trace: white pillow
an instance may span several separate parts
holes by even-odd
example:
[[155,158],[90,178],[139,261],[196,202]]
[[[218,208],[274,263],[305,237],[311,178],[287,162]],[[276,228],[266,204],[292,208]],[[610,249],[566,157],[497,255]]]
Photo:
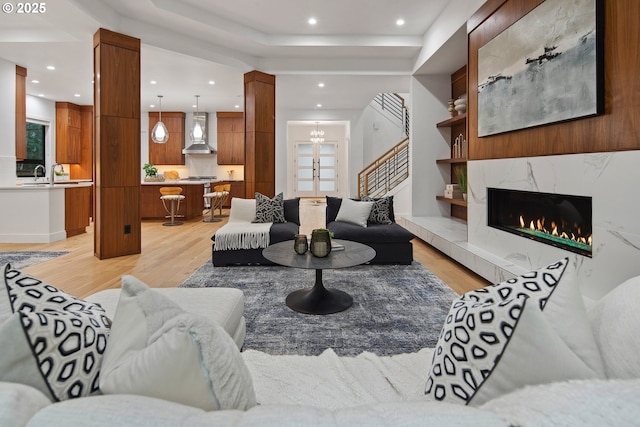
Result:
[[555,330],[564,341],[592,370],[604,378],[604,366],[601,354],[590,326],[583,299],[577,284],[575,269],[567,257],[547,266],[497,284],[467,293],[461,298],[478,301],[502,301],[522,296],[532,298]]
[[246,199],[233,197],[231,201],[231,206],[229,218],[229,222],[251,222],[255,219],[256,215],[256,199]]
[[640,340],[637,335],[640,330],[640,311],[638,307],[640,300],[640,275],[626,281],[611,291],[595,304],[588,312],[593,332],[602,354],[604,362],[607,378],[640,378]]
[[104,394],[133,394],[159,398],[207,410],[232,409],[248,409],[256,404],[255,395],[250,375],[234,342],[221,326],[207,318],[186,312],[170,299],[151,289],[132,276],[123,276],[122,290],[103,363],[99,387]]
[[433,400],[479,406],[490,400],[524,386],[574,379],[589,379],[598,378],[598,374],[585,364],[563,340],[538,308],[535,300],[527,297],[519,297],[508,301],[482,302],[460,299],[453,302],[436,347],[425,390],[428,400]]
[[360,201],[354,201],[347,198],[342,199],[340,208],[335,220],[354,224],[363,227],[367,227],[367,221],[371,212],[374,202]]

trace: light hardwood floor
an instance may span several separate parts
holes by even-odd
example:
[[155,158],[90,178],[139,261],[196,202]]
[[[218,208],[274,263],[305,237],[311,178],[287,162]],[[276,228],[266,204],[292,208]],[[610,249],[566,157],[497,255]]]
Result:
[[[100,260],[94,256],[93,243],[93,226],[88,227],[87,233],[49,244],[0,244],[0,251],[69,251],[66,255],[28,267],[24,271],[78,297],[84,297],[100,290],[119,287],[122,275],[133,275],[153,287],[176,287],[211,258],[211,235],[228,220],[224,218],[222,222],[206,223],[200,219],[186,220],[182,226],[168,227],[162,226],[163,221],[142,221],[142,254]],[[437,250],[418,239],[413,239],[414,258],[428,268],[455,291],[461,293],[488,285],[487,281],[449,258]],[[308,235],[313,228],[324,227],[325,203],[302,199],[300,208],[301,232]]]

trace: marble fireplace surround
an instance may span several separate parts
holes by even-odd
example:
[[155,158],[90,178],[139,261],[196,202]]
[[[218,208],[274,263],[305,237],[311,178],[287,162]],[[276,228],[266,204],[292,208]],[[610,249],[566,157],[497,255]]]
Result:
[[[640,197],[640,173],[637,168],[640,163],[640,151],[613,152],[470,161],[467,165],[469,178],[468,203],[467,244],[516,266],[527,271],[546,265],[567,255],[577,272],[582,292],[587,298],[597,299],[630,277],[640,275]],[[487,187],[540,192],[578,195],[592,197],[593,254],[590,258],[489,227],[487,219]]]

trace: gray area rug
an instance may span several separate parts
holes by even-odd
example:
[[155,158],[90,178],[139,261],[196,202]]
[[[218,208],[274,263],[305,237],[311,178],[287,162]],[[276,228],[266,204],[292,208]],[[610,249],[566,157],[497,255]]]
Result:
[[17,269],[22,269],[57,257],[69,253],[66,251],[18,251],[14,252],[0,252],[0,265],[3,266],[10,262],[12,268]]
[[271,354],[288,354],[317,355],[330,346],[339,355],[356,355],[366,350],[379,355],[389,355],[417,351],[424,347],[434,347],[451,303],[458,295],[426,268],[414,261],[412,265],[366,265],[336,270],[324,270],[323,278],[324,287],[341,289],[353,296],[354,305],[343,312],[323,316],[302,314],[289,309],[285,304],[285,297],[294,290],[313,287],[316,271],[274,266],[213,267],[210,260],[185,281],[180,287],[234,287],[243,290],[245,297],[245,312],[247,331],[244,348],[258,350]]

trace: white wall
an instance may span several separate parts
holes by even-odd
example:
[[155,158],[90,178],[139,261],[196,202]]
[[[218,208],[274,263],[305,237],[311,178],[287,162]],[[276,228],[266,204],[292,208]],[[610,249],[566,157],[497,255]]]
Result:
[[434,75],[432,76],[416,76],[412,79],[411,86],[412,99],[410,108],[412,112],[411,141],[411,154],[412,205],[411,210],[413,216],[449,216],[450,205],[436,201],[435,196],[443,193],[445,184],[450,182],[450,167],[436,165],[436,160],[450,157],[449,137],[451,132],[447,129],[440,129],[436,127],[437,123],[448,118],[447,101],[450,97],[451,85],[449,75]]

